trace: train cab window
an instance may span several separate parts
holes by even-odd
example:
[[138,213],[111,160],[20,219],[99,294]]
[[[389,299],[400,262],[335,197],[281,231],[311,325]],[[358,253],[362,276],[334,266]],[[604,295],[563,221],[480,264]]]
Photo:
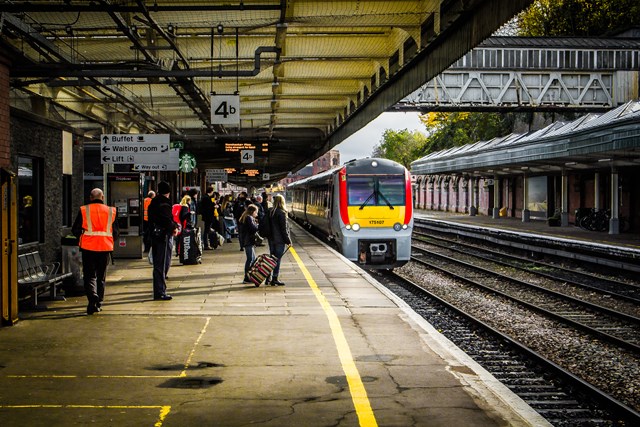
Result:
[[42,193],[43,185],[42,181],[43,171],[43,163],[41,159],[23,156],[18,156],[18,209],[19,227],[18,231],[19,245],[30,243],[36,243],[41,241],[42,229],[42,217],[40,213],[42,210]]
[[366,176],[360,177],[351,175],[348,179],[347,189],[348,195],[348,204],[354,206],[397,206],[404,205],[405,201],[405,184],[403,176]]
[[405,203],[405,181],[404,176],[391,176],[387,177],[380,177],[378,181],[379,187],[379,193],[383,195],[391,205],[395,206],[404,205]]

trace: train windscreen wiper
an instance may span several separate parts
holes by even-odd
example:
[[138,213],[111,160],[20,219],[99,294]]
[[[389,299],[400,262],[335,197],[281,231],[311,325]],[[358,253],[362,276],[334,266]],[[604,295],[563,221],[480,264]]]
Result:
[[376,190],[374,190],[368,198],[363,202],[359,208],[359,210],[362,210],[367,204],[375,195],[376,194]]
[[377,191],[377,192],[380,198],[382,198],[386,203],[388,207],[392,210],[395,208],[393,206],[386,197],[378,190]]

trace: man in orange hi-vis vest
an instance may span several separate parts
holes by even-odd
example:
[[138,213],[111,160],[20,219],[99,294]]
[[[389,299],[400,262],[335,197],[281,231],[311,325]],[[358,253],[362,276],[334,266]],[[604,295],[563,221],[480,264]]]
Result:
[[72,227],[72,233],[79,238],[79,244],[82,254],[84,287],[88,301],[87,314],[91,315],[102,310],[102,303],[104,296],[107,268],[110,254],[114,247],[114,241],[118,236],[119,229],[116,217],[117,212],[115,207],[110,207],[104,204],[104,195],[102,189],[96,188],[91,191],[89,204],[81,207]]

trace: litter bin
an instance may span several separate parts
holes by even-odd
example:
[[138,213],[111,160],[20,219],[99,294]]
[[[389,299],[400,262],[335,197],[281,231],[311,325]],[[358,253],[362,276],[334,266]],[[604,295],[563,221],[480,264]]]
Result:
[[62,237],[61,242],[62,256],[61,269],[63,273],[71,272],[72,276],[66,279],[63,284],[63,287],[67,295],[74,294],[82,294],[84,291],[84,286],[82,270],[82,256],[79,247],[79,241],[74,235],[69,235]]

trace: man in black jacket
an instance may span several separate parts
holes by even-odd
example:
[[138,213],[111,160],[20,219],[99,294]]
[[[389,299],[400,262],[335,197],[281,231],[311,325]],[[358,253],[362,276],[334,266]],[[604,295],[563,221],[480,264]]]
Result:
[[158,184],[158,194],[152,200],[149,206],[148,213],[151,232],[153,263],[153,284],[154,300],[170,300],[173,298],[166,293],[166,279],[171,263],[171,258],[173,247],[173,236],[178,235],[178,225],[173,221],[172,206],[169,197],[171,191],[169,183],[163,181]]
[[204,250],[208,250],[215,249],[218,245],[218,241],[216,231],[219,227],[218,224],[214,224],[215,220],[215,215],[216,205],[213,200],[214,194],[214,190],[213,186],[208,186],[206,189],[206,193],[200,203],[200,210],[203,222],[204,222],[204,228],[202,238]]

